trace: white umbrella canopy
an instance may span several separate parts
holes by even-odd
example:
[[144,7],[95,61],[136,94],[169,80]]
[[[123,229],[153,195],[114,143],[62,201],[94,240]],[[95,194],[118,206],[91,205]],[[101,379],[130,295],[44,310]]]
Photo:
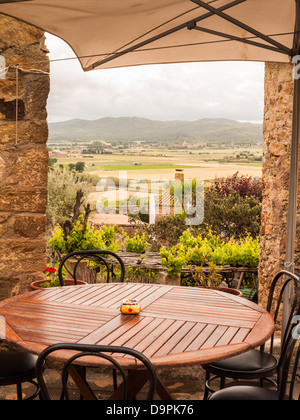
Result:
[[296,0],[108,0],[0,0],[0,12],[21,19],[63,39],[70,45],[79,59],[84,70],[154,64],[206,61],[256,61],[289,62],[293,54],[296,8]]

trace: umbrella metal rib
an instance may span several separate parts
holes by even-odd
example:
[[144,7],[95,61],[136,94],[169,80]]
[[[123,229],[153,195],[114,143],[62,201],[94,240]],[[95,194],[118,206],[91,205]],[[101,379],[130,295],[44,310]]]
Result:
[[[134,45],[124,50],[115,53],[103,60],[95,62],[90,66],[86,68],[86,71],[92,70],[99,66],[104,64],[126,54],[134,51],[142,47],[152,43],[173,33],[185,28],[190,29],[190,26],[196,23],[204,20],[214,15],[211,11],[199,17],[184,23],[173,28],[160,34]],[[237,5],[246,1],[247,0],[236,0],[228,4],[223,6],[218,9],[214,9],[221,12],[225,10],[229,9]]]
[[31,0],[0,0],[0,4],[6,4],[13,3],[22,2],[33,1]]
[[208,10],[215,15],[216,15],[243,29],[252,34],[273,45],[278,48],[281,52],[286,54],[291,55],[291,51],[289,48],[282,44],[276,41],[264,34],[245,24],[230,16],[226,14],[221,10],[215,8],[206,3],[201,0],[191,0],[191,1]]
[[[196,25],[190,29],[194,29],[214,35],[231,40],[246,43],[250,45],[266,49],[280,53],[286,54],[286,52],[279,49],[273,46],[268,45],[257,42],[252,40],[248,38],[243,38],[235,36],[221,32],[213,30],[207,28],[199,27]],[[292,52],[289,49],[290,53]]]

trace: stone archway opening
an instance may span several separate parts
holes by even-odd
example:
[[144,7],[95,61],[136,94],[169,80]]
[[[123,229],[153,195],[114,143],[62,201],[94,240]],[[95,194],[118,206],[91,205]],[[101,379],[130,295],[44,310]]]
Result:
[[[5,56],[6,66],[10,66],[6,79],[0,79],[0,256],[0,300],[28,290],[28,283],[39,278],[47,262],[46,247],[46,220],[48,161],[48,151],[47,146],[48,132],[46,104],[50,89],[49,64],[48,52],[44,45],[44,33],[38,29],[4,15],[0,15],[0,55]],[[265,304],[271,279],[284,265],[286,238],[286,231],[292,119],[293,86],[292,65],[268,63],[265,72],[265,98],[263,164],[263,181],[264,185],[261,236],[261,253],[259,270],[261,303]],[[298,242],[296,248],[296,268],[300,255]],[[38,73],[31,72],[33,62]],[[14,66],[20,66],[17,76]]]

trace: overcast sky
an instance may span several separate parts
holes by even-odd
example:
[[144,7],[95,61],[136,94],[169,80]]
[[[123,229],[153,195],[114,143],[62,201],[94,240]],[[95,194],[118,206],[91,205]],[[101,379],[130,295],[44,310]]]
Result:
[[[87,73],[83,72],[78,60],[51,62],[51,87],[48,103],[48,121],[53,122],[69,120],[75,118],[79,118],[92,120],[104,117],[115,117],[134,116],[160,120],[195,120],[203,118],[225,118],[243,121],[262,122],[263,116],[264,88],[264,63],[239,62],[199,63],[145,66],[115,69],[95,70]],[[74,53],[67,44],[55,37],[47,34],[46,44],[50,52],[50,60],[59,58],[74,57]]]

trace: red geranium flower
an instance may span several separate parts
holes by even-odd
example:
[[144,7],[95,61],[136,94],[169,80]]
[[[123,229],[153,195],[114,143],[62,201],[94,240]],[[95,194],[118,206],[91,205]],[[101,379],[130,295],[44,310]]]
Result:
[[48,267],[44,269],[44,273],[51,273],[55,274],[57,271],[54,267]]

